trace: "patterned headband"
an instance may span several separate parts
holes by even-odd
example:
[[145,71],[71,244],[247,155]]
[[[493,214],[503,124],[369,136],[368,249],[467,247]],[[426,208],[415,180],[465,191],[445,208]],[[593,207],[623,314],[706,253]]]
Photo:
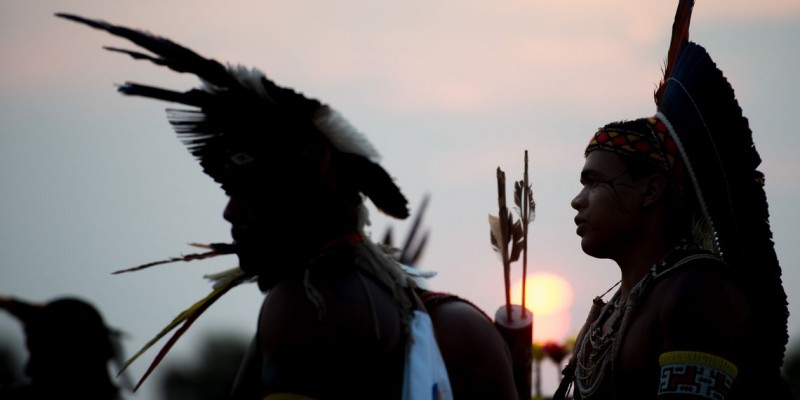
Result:
[[604,150],[611,151],[624,156],[630,156],[648,163],[671,176],[678,182],[682,182],[685,175],[685,168],[681,161],[676,142],[669,133],[665,124],[655,116],[635,120],[610,123],[598,130],[591,139],[585,151],[585,156],[595,150]]

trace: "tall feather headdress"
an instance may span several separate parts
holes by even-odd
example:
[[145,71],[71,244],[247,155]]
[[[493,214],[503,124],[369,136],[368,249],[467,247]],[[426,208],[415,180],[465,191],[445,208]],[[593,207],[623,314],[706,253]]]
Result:
[[788,310],[786,294],[781,281],[781,269],[774,247],[769,221],[768,203],[764,189],[764,175],[757,169],[761,163],[747,119],[743,114],[731,85],[703,47],[688,40],[688,32],[693,0],[680,1],[676,15],[664,78],[656,91],[657,118],[665,124],[676,143],[689,175],[687,185],[692,185],[704,218],[712,231],[713,251],[730,265],[739,280],[752,308],[753,325],[759,340],[760,353],[767,376],[779,377],[788,336],[787,329]]

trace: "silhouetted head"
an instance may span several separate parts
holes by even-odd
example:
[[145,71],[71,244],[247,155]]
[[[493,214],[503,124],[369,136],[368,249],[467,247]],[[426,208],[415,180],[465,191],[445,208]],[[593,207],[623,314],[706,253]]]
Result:
[[109,330],[96,308],[85,301],[75,298],[59,298],[46,303],[36,304],[13,299],[3,299],[0,304],[20,320],[24,328],[27,349],[29,354],[25,371],[34,386],[61,384],[86,384],[86,379],[97,379],[98,374],[105,373],[106,381],[108,374],[108,364],[113,358],[115,354],[111,337],[114,333]]
[[[666,209],[664,219],[665,239],[672,245],[684,240],[699,244],[707,242],[708,233],[694,228],[703,220],[702,214],[695,200],[693,186],[689,184],[685,165],[679,153],[678,146],[665,125],[657,116],[645,118],[613,122],[605,125],[593,135],[585,151],[585,157],[598,150],[615,154],[624,167],[624,171],[632,182],[643,182],[647,179],[661,179],[665,183],[657,202],[650,206],[661,205]],[[621,200],[619,190],[622,186],[612,183],[605,188],[613,191],[617,200]],[[652,187],[643,186],[641,190],[653,190]]]
[[98,311],[87,302],[73,298],[63,298],[46,303],[34,318],[25,324],[29,361],[26,371],[33,381],[44,380],[48,382],[61,380],[65,376],[80,374],[79,370],[86,368],[94,369],[106,368],[114,353],[109,336],[110,333]]

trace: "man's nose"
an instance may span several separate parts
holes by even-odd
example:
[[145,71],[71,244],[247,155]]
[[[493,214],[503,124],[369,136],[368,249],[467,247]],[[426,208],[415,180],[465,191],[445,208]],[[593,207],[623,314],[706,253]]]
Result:
[[237,205],[235,199],[231,197],[228,202],[223,212],[223,218],[227,221],[233,223],[236,217],[236,211]]
[[584,199],[584,189],[580,189],[582,190],[574,197],[570,203],[571,207],[576,210],[580,209],[583,203]]

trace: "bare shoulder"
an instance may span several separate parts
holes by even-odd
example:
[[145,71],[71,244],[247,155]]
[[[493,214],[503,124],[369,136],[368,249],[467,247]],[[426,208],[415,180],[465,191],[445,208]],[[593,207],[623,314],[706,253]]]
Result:
[[366,398],[377,393],[383,398],[398,398],[402,381],[405,338],[401,318],[391,295],[380,285],[354,271],[306,283],[303,278],[285,280],[274,287],[264,301],[260,315],[258,343],[262,360],[261,379],[267,393],[286,392],[315,397],[340,398],[345,397],[357,399]]
[[[479,343],[497,343],[505,345],[491,320],[479,310],[469,303],[462,301],[452,301],[438,305],[428,311],[435,327],[437,336],[443,336],[440,346],[449,347],[461,346]],[[461,352],[452,355],[457,356],[472,357],[465,352]],[[500,354],[505,356],[508,352],[507,348]]]
[[469,303],[462,301],[453,301],[441,304],[429,310],[440,349],[445,362],[455,398],[470,399],[516,399],[510,355],[508,348],[491,320],[482,312]]
[[[308,335],[317,335],[336,331],[341,334],[348,334],[340,339],[354,338],[378,340],[383,339],[400,340],[401,320],[397,305],[389,292],[378,284],[355,271],[306,282],[302,278],[286,280],[276,285],[270,292],[265,300],[261,310],[260,325],[269,326],[282,326],[280,330],[288,336],[301,339]],[[309,327],[314,327],[315,331],[308,331]]]
[[664,299],[659,302],[659,318],[665,350],[685,350],[702,351],[726,357],[733,357],[738,346],[743,346],[744,333],[749,319],[749,307],[742,291],[723,265],[712,265],[706,264],[691,265],[676,271],[654,287],[653,298]]

